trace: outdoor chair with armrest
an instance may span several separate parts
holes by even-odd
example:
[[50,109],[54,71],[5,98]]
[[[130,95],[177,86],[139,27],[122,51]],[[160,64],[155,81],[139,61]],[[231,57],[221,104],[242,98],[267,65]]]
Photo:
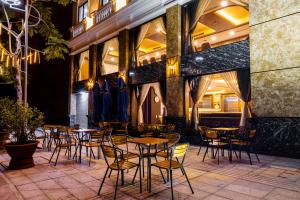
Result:
[[96,159],[96,157],[94,153],[93,148],[97,148],[97,156],[99,160],[100,158],[100,147],[102,143],[103,137],[105,131],[104,130],[100,130],[96,132],[91,132],[89,136],[90,136],[89,141],[84,144],[85,147],[88,148],[89,148],[89,167],[90,165],[92,156],[93,154],[93,158]]
[[[140,161],[139,159],[139,163],[134,163],[123,159],[122,152],[121,150],[116,148],[115,146],[101,145],[101,147],[107,166],[107,168],[104,176],[98,191],[98,195],[100,195],[101,190],[106,177],[109,169],[113,171],[113,170],[118,172],[117,174],[117,178],[115,188],[114,198],[115,200],[117,196],[117,192],[119,177],[120,171],[122,175],[124,174],[124,170],[129,170],[136,167],[136,169],[132,182],[133,185],[134,183],[137,172],[138,170],[139,172],[140,180],[139,185],[140,183],[140,192],[142,192],[141,172],[141,168]],[[109,162],[109,158],[113,160],[113,162]],[[123,175],[122,177],[122,183],[123,181]]]
[[[176,169],[181,169],[181,172],[182,170],[184,176],[185,176],[191,191],[194,195],[194,192],[189,180],[186,172],[183,166],[185,156],[188,149],[189,144],[178,144],[174,146],[171,149],[168,159],[163,161],[157,162],[151,165],[160,169],[164,169],[169,171],[170,173],[171,189],[172,199],[174,199],[173,184],[173,170]],[[182,158],[182,162],[179,162],[178,158]],[[173,159],[176,158],[176,160]]]
[[204,126],[198,126],[198,130],[197,131],[199,134],[201,140],[199,148],[197,155],[199,156],[201,149],[204,143],[206,143],[208,146],[208,144],[210,141],[206,136],[206,132],[208,131],[208,127]]

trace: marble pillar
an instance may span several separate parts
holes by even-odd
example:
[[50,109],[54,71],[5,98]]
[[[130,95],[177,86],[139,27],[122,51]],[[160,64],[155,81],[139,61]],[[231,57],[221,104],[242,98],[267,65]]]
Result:
[[250,11],[250,48],[251,82],[252,104],[253,112],[256,117],[256,121],[258,130],[258,140],[259,148],[265,153],[269,153],[287,156],[300,157],[300,130],[292,127],[298,127],[300,123],[300,47],[300,0],[270,0],[266,1],[256,0],[251,0],[249,5]]
[[167,88],[166,97],[166,103],[168,116],[166,118],[166,122],[172,123],[176,123],[177,127],[179,130],[184,128],[185,121],[184,116],[185,116],[184,107],[184,84],[183,79],[181,76],[180,68],[181,50],[182,46],[181,33],[181,5],[175,5],[175,6],[168,8],[166,12],[167,34],[166,38],[167,48],[167,55],[166,78],[166,84]]

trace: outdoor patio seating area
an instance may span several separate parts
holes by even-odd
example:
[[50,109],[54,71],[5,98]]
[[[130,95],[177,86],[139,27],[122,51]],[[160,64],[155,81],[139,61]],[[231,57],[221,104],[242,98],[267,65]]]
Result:
[[[285,158],[272,156],[260,155],[260,164],[253,158],[253,165],[250,165],[247,155],[242,152],[242,160],[237,160],[234,155],[232,164],[229,162],[227,157],[220,156],[220,165],[217,160],[207,156],[204,163],[202,160],[205,151],[201,150],[200,155],[197,156],[199,146],[190,146],[186,156],[184,166],[194,191],[193,195],[185,178],[180,170],[173,170],[173,182],[175,199],[241,199],[247,200],[258,199],[300,199],[300,161],[296,159]],[[35,167],[27,169],[14,171],[7,170],[1,165],[0,182],[0,199],[109,199],[113,199],[117,172],[112,172],[111,176],[105,180],[100,196],[96,196],[106,169],[106,164],[102,154],[100,159],[93,159],[89,167],[89,157],[85,156],[85,149],[82,155],[82,162],[80,163],[68,158],[63,152],[59,158],[56,166],[52,163],[48,164],[52,152],[40,149],[34,154]],[[124,185],[119,184],[117,194],[117,199],[171,199],[170,183],[164,184],[158,168],[152,166],[152,189],[151,193],[147,192],[147,178],[142,179],[143,190],[140,194],[138,176],[134,184],[130,184],[134,176],[135,168],[124,173]],[[3,165],[7,165],[10,159],[8,155],[2,152],[0,155],[0,161]],[[134,144],[129,144],[129,150],[134,152],[136,149]],[[135,158],[130,160],[134,162]]]

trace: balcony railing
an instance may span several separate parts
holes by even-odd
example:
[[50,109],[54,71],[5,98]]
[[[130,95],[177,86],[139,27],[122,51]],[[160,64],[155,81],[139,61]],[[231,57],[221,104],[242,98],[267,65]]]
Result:
[[111,1],[108,3],[103,7],[95,13],[95,24],[97,24],[101,22],[111,16],[114,11],[113,8],[113,2]]
[[[116,12],[115,5],[113,1],[110,1],[104,6],[91,14],[93,16],[89,17],[88,17],[78,24],[74,26],[70,29],[72,34],[72,38],[73,38],[83,33],[87,30],[91,28],[100,23],[111,16],[112,14]],[[128,2],[127,5],[132,1],[126,1]]]

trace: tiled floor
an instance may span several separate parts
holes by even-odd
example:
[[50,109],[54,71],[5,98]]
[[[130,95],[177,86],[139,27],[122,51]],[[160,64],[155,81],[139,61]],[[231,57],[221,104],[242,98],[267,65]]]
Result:
[[[233,163],[229,163],[226,157],[222,158],[218,166],[217,161],[208,158],[202,163],[202,158],[203,154],[197,155],[198,148],[191,146],[186,159],[185,167],[195,193],[192,195],[186,181],[180,170],[175,171],[174,181],[175,199],[191,199],[220,200],[224,199],[245,200],[263,199],[272,200],[300,200],[300,160],[270,156],[260,155],[261,164],[257,162],[253,155],[254,162],[252,167],[244,154],[242,161],[234,159]],[[106,168],[106,165],[103,159],[93,161],[90,168],[84,156],[81,165],[72,160],[68,160],[62,155],[59,160],[57,166],[48,163],[48,159],[52,153],[39,150],[35,153],[34,158],[36,165],[34,168],[15,171],[9,171],[0,166],[0,199],[28,199],[32,200],[39,199],[112,199],[114,192],[114,186],[116,179],[116,173],[112,174],[111,178],[106,179],[100,196],[97,196],[98,189]],[[161,177],[158,170],[153,167],[152,186],[152,193],[145,192],[146,184],[146,178],[143,179],[143,193],[139,193],[138,181],[133,185],[130,184],[133,177],[134,169],[125,174],[125,182],[124,186],[119,186],[117,194],[117,199],[171,199],[170,183],[163,184]],[[9,158],[7,154],[1,153],[0,160],[4,165],[8,164]]]

